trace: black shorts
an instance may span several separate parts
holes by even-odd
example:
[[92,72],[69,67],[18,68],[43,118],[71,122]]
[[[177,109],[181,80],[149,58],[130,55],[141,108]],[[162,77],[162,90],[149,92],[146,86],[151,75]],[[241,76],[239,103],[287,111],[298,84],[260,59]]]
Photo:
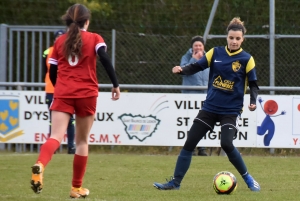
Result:
[[220,126],[230,125],[236,128],[237,132],[239,130],[238,128],[239,126],[238,121],[240,120],[240,116],[239,116],[235,114],[219,114],[208,112],[209,111],[200,110],[198,114],[194,120],[194,122],[201,122],[205,124],[210,127],[211,132],[212,132],[217,122],[220,122]]

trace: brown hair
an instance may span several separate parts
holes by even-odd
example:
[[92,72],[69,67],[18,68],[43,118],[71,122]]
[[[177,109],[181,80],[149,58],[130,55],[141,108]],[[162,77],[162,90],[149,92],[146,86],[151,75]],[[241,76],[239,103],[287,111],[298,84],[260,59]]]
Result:
[[81,36],[80,29],[83,28],[87,20],[89,20],[91,15],[89,10],[83,5],[79,4],[74,4],[73,6],[69,7],[65,14],[62,16],[62,20],[65,21],[66,24],[68,28],[67,36],[65,41],[64,43],[63,52],[65,57],[67,58],[71,55],[76,55],[79,57],[81,56],[81,52],[82,42]]
[[191,43],[191,47],[193,47],[194,42],[199,41],[204,45],[204,40],[202,36],[197,36],[199,35],[192,37]]
[[244,21],[243,23],[240,19],[240,17],[234,17],[230,22],[226,30],[227,32],[227,33],[231,30],[238,31],[242,31],[243,35],[246,33],[246,29],[244,25]]

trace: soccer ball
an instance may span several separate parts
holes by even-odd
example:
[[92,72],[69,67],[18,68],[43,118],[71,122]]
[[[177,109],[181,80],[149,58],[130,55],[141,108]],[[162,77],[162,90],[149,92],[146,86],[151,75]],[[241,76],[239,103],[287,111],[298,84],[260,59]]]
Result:
[[223,171],[216,174],[213,180],[213,187],[216,193],[219,194],[231,194],[236,190],[237,186],[237,181],[235,176],[230,172],[226,171]]

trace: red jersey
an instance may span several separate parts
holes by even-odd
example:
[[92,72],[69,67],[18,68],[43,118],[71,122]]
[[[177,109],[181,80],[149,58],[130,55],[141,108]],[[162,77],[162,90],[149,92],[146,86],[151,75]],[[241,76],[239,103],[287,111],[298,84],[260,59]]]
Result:
[[100,35],[82,30],[81,31],[82,43],[83,45],[81,51],[82,55],[79,59],[78,56],[69,56],[67,60],[63,54],[63,49],[64,43],[66,39],[67,33],[59,37],[55,42],[53,52],[49,61],[50,64],[58,65],[57,78],[55,86],[54,98],[82,98],[89,97],[98,96],[98,82],[96,72],[96,65],[97,51],[99,47],[103,46],[107,47],[103,39]]

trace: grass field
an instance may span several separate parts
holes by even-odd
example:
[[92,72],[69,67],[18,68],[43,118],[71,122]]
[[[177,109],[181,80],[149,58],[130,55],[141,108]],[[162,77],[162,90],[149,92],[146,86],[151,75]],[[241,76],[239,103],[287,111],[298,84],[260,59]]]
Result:
[[[165,182],[165,178],[172,176],[177,156],[174,155],[97,154],[93,153],[89,155],[88,165],[83,186],[90,190],[90,196],[84,200],[105,201],[162,201],[166,200],[181,201],[197,200],[214,201],[252,201],[256,200],[263,201],[296,201],[300,200],[299,183],[300,185],[300,174],[299,157],[287,157],[243,156],[250,172],[260,184],[262,189],[259,193],[251,192],[225,156],[219,156],[203,157],[193,156],[192,164],[185,178],[182,183],[180,191],[159,191],[152,186],[153,182]],[[56,154],[46,168],[44,176],[44,188],[42,194],[34,194],[30,188],[31,168],[37,157],[37,154],[28,154],[0,153],[0,200],[11,201],[20,201],[35,200],[39,201],[58,200],[68,200],[71,183],[72,167],[72,155],[62,154]],[[216,173],[224,170],[230,171],[237,176],[238,186],[236,192],[232,195],[217,195],[212,188],[212,179]]]

